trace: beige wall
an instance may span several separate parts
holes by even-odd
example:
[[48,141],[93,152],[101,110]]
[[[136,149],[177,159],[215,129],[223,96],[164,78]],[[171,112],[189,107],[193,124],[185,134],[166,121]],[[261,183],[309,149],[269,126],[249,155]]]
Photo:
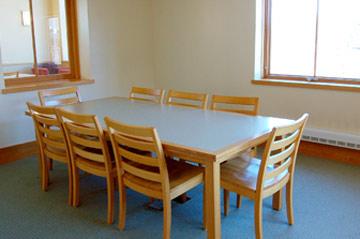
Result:
[[354,134],[360,134],[360,112],[359,107],[360,93],[352,93],[294,88],[259,86],[252,85],[250,81],[254,78],[255,46],[255,28],[256,11],[255,0],[153,0],[155,58],[155,81],[156,87],[208,92],[221,94],[251,96],[261,97],[260,114],[294,118],[305,112],[311,113],[309,127]]
[[[360,112],[358,108],[360,93],[352,93],[316,90],[294,88],[253,86],[250,82],[254,75],[255,49],[255,0],[101,0],[78,0],[79,4],[80,49],[82,74],[85,78],[92,78],[96,80],[96,84],[79,87],[84,100],[116,95],[126,95],[133,84],[151,87],[172,88],[221,94],[238,95],[261,96],[261,114],[293,118],[297,117],[303,112],[311,112],[310,127],[360,135]],[[0,148],[33,140],[33,128],[31,120],[23,115],[26,101],[37,101],[35,92],[8,95],[0,95]]]
[[[153,87],[154,75],[152,57],[152,35],[151,2],[147,0],[78,0],[79,4],[81,65],[83,76],[95,79],[96,83],[92,85],[80,87],[82,98],[86,100],[116,95],[127,95],[131,85],[135,84],[144,86]],[[37,101],[36,92],[29,92],[9,95],[0,95],[0,148],[34,140],[33,126],[30,118],[24,116],[25,106],[25,101]],[[90,24],[87,24],[87,19]]]
[[21,19],[21,11],[25,11],[29,10],[28,4],[28,0],[20,0],[16,1],[10,0],[5,1],[0,1],[0,45],[2,49],[2,60],[4,64],[31,63],[33,63],[32,41],[31,34],[31,28],[28,26],[23,26]]

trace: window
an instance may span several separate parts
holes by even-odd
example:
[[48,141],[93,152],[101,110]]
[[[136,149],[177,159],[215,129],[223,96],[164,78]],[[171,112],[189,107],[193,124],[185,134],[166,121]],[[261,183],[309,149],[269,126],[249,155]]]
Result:
[[265,43],[264,66],[264,78],[271,79],[280,79],[304,81],[360,84],[360,13],[359,15],[360,4],[360,0],[265,0]]
[[78,45],[77,41],[76,12],[75,0],[1,0],[0,5],[0,80],[4,80],[5,87],[33,83],[38,83],[65,79],[72,80],[80,78],[79,69]]

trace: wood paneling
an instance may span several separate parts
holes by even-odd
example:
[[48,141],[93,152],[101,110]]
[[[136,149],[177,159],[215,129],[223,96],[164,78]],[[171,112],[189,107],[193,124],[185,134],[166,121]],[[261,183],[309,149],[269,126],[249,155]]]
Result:
[[0,151],[0,165],[3,164],[26,158],[30,156],[38,154],[38,146],[35,140],[34,142],[30,142],[5,148],[1,148]]
[[360,165],[360,150],[356,150],[338,147],[335,146],[325,145],[314,143],[302,141],[300,145],[299,152],[304,155],[316,157],[333,160],[353,165]]
[[329,83],[323,82],[305,81],[295,80],[273,79],[263,79],[261,80],[252,80],[252,84],[256,85],[277,86],[289,87],[302,88],[312,89],[327,90],[341,91],[354,92],[360,92],[360,85],[356,84],[345,84],[345,81],[343,84],[339,83]]

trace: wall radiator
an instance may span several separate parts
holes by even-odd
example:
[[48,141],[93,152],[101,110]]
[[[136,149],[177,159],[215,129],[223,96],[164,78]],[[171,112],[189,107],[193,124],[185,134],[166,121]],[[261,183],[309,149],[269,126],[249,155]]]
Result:
[[303,141],[306,141],[316,143],[329,145],[358,150],[360,150],[360,136],[348,134],[338,133],[322,130],[316,129],[312,129],[308,128],[310,129],[305,129],[302,138]]

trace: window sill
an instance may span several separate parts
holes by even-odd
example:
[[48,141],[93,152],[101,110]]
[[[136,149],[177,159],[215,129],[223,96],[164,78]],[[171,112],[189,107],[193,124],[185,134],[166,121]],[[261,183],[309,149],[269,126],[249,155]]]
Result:
[[343,91],[354,92],[360,92],[360,85],[354,84],[329,83],[325,82],[312,82],[302,81],[288,80],[266,79],[263,79],[259,80],[252,80],[252,84],[258,85],[279,86],[289,87],[306,88],[314,89],[327,90]]
[[32,91],[44,89],[58,88],[62,87],[71,86],[83,85],[88,84],[92,84],[96,81],[86,79],[82,79],[80,80],[57,80],[49,81],[34,83],[25,84],[13,86],[10,86],[3,89],[1,89],[1,93],[4,94],[12,94],[16,93]]

